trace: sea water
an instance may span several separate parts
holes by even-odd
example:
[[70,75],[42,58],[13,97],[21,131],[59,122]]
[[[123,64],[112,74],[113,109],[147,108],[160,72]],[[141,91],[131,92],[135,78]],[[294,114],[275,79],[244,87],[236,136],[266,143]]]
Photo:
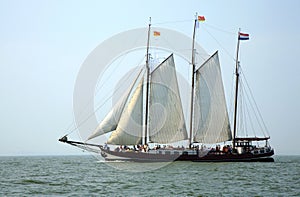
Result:
[[23,156],[21,157],[0,157],[0,196],[300,196],[300,156],[275,156],[275,163],[208,163],[186,162],[160,163],[109,162],[99,161],[95,156],[33,156],[27,157]]

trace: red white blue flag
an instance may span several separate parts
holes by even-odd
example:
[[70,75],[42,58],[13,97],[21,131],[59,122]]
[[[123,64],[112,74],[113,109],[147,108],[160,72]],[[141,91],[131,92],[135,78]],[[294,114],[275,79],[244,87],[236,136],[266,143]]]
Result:
[[243,33],[239,33],[239,40],[249,40],[249,34]]

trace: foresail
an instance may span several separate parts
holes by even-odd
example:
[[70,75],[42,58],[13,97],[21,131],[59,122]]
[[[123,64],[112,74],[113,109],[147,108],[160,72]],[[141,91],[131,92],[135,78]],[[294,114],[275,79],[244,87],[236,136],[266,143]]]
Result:
[[130,94],[128,101],[126,104],[122,113],[116,129],[117,130],[113,131],[107,143],[109,144],[124,145],[132,145],[141,144],[142,135],[143,121],[143,87],[144,77],[140,77],[139,83],[138,84],[132,94]]
[[169,143],[187,139],[187,133],[179,91],[173,55],[171,55],[163,62],[151,73],[149,110],[149,137],[151,142],[162,143]]
[[138,80],[142,74],[143,70],[140,70],[137,77],[136,78],[132,84],[112,109],[101,122],[95,130],[87,139],[88,140],[92,139],[99,136],[113,131],[116,130],[122,114],[124,110],[125,106],[128,101],[130,94],[133,90],[134,87],[138,84]]
[[196,72],[196,88],[195,92],[194,113],[194,122],[193,126],[194,136],[194,141],[202,143],[214,143],[227,141],[232,139],[228,115],[225,98],[218,55],[217,51],[216,53],[209,58]]

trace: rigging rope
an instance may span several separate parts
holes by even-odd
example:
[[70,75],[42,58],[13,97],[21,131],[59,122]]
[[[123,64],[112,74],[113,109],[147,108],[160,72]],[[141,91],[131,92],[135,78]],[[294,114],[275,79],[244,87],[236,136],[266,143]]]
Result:
[[[104,99],[103,103],[99,104],[99,105],[95,110],[79,123],[74,125],[74,128],[69,132],[65,135],[69,135],[75,131],[81,126],[94,115],[102,107],[113,97],[114,93],[120,90],[124,85],[126,81],[128,81],[135,72],[131,72],[128,78],[126,78],[124,83],[123,83],[113,92],[112,92],[110,96],[105,99]],[[82,114],[86,110],[88,105],[91,103],[94,98],[94,95],[93,97],[89,99],[88,104],[87,102],[85,106],[82,110],[82,113],[79,114]],[[73,120],[68,130],[70,129],[70,128],[75,122],[74,117]],[[101,90],[99,89],[98,88],[95,94],[95,95]],[[117,66],[117,67],[121,65],[121,61]],[[142,68],[143,69],[142,66],[140,70],[139,68],[139,72],[141,72]],[[112,74],[108,76],[110,78]],[[103,83],[105,83],[109,80],[107,80]],[[107,69],[106,67],[105,70]]]
[[195,19],[186,19],[184,20],[172,21],[168,21],[156,23],[152,23],[152,25],[156,25],[169,24],[180,23],[193,21]]
[[[88,101],[82,109],[79,114],[83,115],[86,110],[87,110],[87,106],[93,101],[95,96],[99,92],[99,88],[97,86],[96,89],[95,94],[88,99]],[[68,132],[66,135],[70,135],[72,133],[77,129],[78,129],[79,125],[78,127],[75,123],[75,119],[73,114],[73,120],[69,126],[68,126],[66,130],[70,130],[72,131]],[[108,68],[107,66],[106,66],[103,72],[105,73]],[[74,128],[71,130],[71,129],[72,126],[74,126]],[[104,84],[106,82],[105,80]],[[94,114],[89,114],[92,115]],[[81,126],[81,123],[80,124]]]
[[207,23],[205,23],[205,25],[211,28],[225,33],[236,36],[236,33],[235,32],[231,32],[220,28],[214,25]]
[[245,88],[247,87],[246,95],[251,108],[254,113],[254,115],[258,124],[258,125],[262,131],[265,136],[269,135],[269,133],[263,118],[256,102],[254,98],[253,94],[249,85],[247,81],[244,73],[241,68],[241,73],[244,81],[245,81],[246,86],[242,86]]
[[[95,115],[96,112],[102,107],[113,97],[115,92],[113,92],[110,96],[105,99],[102,104],[97,107],[96,108],[89,116],[79,123],[77,124],[76,128],[74,128],[71,132],[75,131],[77,129],[81,126],[94,115]],[[124,83],[116,89],[116,91],[120,90],[122,86],[123,85],[127,83]],[[140,72],[144,69],[143,68],[139,70],[141,71]],[[130,73],[130,75],[134,74],[132,73],[134,72]],[[129,77],[125,80],[127,80],[131,77]]]
[[227,51],[225,47],[223,47],[223,45],[209,32],[205,27],[204,25],[203,28],[215,41],[226,53],[234,62],[235,60],[235,58]]
[[238,110],[238,123],[237,128],[239,128],[239,132],[241,133],[241,130],[245,136],[247,135],[244,123],[244,121],[243,121],[245,117],[244,116],[244,111],[242,106],[244,106],[244,101],[243,96],[244,98],[243,94],[242,81],[240,77],[239,82],[240,85],[238,86],[240,87],[238,91],[239,91],[238,101],[239,105]]
[[[89,118],[84,119],[84,121],[76,125],[75,122],[76,122],[74,117],[73,115],[73,120],[69,125],[66,130],[70,130],[74,125],[74,128],[66,135],[69,135],[75,131],[77,129],[85,122],[95,114],[95,112],[101,108],[112,96],[108,97],[110,98],[105,99],[105,101],[101,106],[96,108],[97,110],[94,110],[94,113],[90,114],[88,117]],[[106,81],[99,87],[98,88],[98,84],[96,88],[95,94],[88,99],[88,101],[85,106],[82,110],[80,114],[85,114],[82,112],[86,111],[88,105],[93,101],[95,97],[104,85],[108,80],[104,80]],[[123,57],[120,62],[119,62],[114,70],[116,70],[121,64],[125,58],[125,56],[129,53],[124,53],[126,54],[121,57]],[[106,72],[109,67],[110,66],[106,66],[103,72],[104,73]],[[113,74],[114,73],[111,73],[108,78],[109,79]],[[135,41],[136,43],[139,38],[137,37]],[[144,58],[145,57],[141,58],[144,59]],[[140,65],[139,63],[138,65]]]

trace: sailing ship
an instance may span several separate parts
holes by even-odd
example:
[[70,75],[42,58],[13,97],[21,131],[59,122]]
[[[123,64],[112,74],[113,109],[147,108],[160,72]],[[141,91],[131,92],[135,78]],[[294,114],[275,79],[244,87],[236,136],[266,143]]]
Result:
[[[225,98],[218,53],[217,51],[212,55],[200,66],[196,69],[195,58],[195,34],[197,23],[195,18],[192,48],[192,74],[189,118],[189,132],[188,132],[183,111],[175,65],[173,54],[170,55],[154,69],[150,70],[149,61],[150,57],[149,50],[149,43],[151,28],[151,20],[148,29],[146,63],[144,67],[138,74],[126,93],[106,116],[91,135],[84,141],[70,141],[66,135],[59,139],[60,142],[66,143],[82,149],[100,154],[105,160],[110,161],[120,160],[125,161],[148,162],[183,161],[208,162],[250,162],[254,161],[273,162],[274,151],[269,144],[270,136],[258,137],[241,137],[237,135],[238,92],[239,86],[239,63],[238,59],[240,36],[240,30],[237,48],[235,78],[236,82],[235,89],[233,132],[230,125]],[[112,133],[105,144],[88,143],[88,141],[108,133]],[[189,142],[184,146],[171,146],[170,144],[185,141]],[[265,145],[258,147],[253,143],[265,141]],[[205,144],[217,144],[212,148],[206,148]],[[221,147],[218,143],[229,142]],[[111,149],[111,144],[118,148]]]

